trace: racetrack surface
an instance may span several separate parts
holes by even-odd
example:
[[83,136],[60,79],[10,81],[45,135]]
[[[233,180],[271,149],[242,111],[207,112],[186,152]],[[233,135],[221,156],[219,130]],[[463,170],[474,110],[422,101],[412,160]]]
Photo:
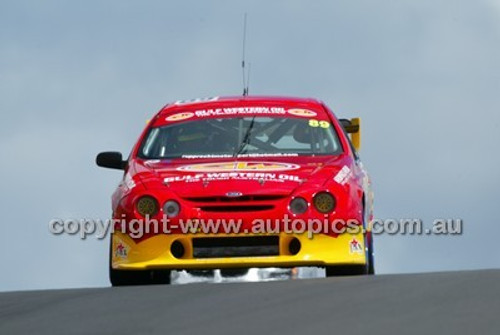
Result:
[[394,275],[381,275],[366,277],[323,278],[254,283],[196,284],[164,286],[132,287],[16,292],[0,293],[0,334],[205,334],[375,334],[500,334],[500,270],[483,270],[458,272]]

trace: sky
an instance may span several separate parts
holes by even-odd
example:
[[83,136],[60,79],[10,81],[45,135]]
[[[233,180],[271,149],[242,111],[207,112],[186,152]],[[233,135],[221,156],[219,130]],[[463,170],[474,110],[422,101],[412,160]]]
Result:
[[242,94],[241,70],[243,15],[248,12],[246,58],[251,65],[250,94],[314,97],[325,101],[339,117],[362,117],[362,160],[372,176],[375,195],[375,216],[379,218],[420,218],[428,226],[435,218],[461,218],[465,226],[461,236],[375,236],[377,272],[383,274],[490,268],[500,268],[497,238],[500,234],[498,212],[500,121],[500,0],[456,1],[131,1],[2,1],[0,7],[0,208],[2,214],[0,240],[0,291],[109,286],[107,275],[109,241],[92,237],[82,241],[76,236],[52,236],[47,223],[54,218],[108,218],[111,214],[110,196],[122,176],[119,171],[100,169],[93,164],[97,152],[115,149],[127,155],[146,123],[164,104],[181,99]]

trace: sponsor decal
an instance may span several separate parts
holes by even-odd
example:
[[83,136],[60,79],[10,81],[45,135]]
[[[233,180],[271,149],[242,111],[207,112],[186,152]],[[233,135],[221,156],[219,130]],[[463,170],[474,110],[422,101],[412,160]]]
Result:
[[292,170],[300,168],[300,166],[296,164],[283,163],[277,162],[254,162],[238,161],[236,162],[221,162],[202,164],[198,164],[188,165],[177,168],[177,170],[184,171],[198,171],[202,172],[223,171],[281,171]]
[[267,181],[276,182],[295,182],[299,183],[303,181],[296,175],[261,172],[214,172],[210,173],[199,173],[192,175],[182,175],[164,178],[164,183],[167,184],[174,182],[183,182],[188,183],[201,182],[206,183],[213,181],[255,180],[262,184]]
[[[297,157],[300,155],[297,153],[251,153],[249,154],[238,154],[237,157],[248,157],[252,158],[269,157]],[[231,154],[203,154],[197,155],[185,154],[187,155],[182,155],[181,158],[191,159],[210,158],[231,158],[235,157]]]
[[350,253],[353,254],[362,254],[363,252],[363,248],[360,242],[355,238],[353,238],[349,243]]
[[194,116],[194,113],[190,112],[181,112],[183,113],[179,113],[168,116],[165,120],[168,121],[177,121],[184,120],[190,118]]
[[338,183],[342,185],[344,185],[349,179],[351,177],[352,173],[351,169],[347,166],[343,166],[341,170],[335,175],[334,180]]
[[127,246],[120,242],[116,247],[115,250],[115,257],[120,258],[127,258],[128,256],[128,250],[129,248]]
[[128,189],[131,189],[135,187],[136,185],[132,177],[128,172],[125,176],[124,181],[124,183]]
[[243,195],[241,192],[231,191],[233,192],[228,192],[227,191],[226,196],[231,198],[240,197]]
[[145,165],[150,166],[155,166],[153,165],[157,164],[161,162],[161,160],[157,159],[152,159],[145,161]]
[[283,107],[233,107],[231,108],[221,108],[198,110],[195,111],[195,115],[198,117],[224,116],[254,115],[264,114],[265,115],[284,115],[287,113]]
[[310,119],[308,123],[309,126],[315,128],[320,127],[325,129],[330,127],[330,123],[328,121],[322,120]]
[[287,112],[290,114],[297,116],[306,117],[313,117],[317,115],[317,113],[313,111],[306,109],[289,109]]
[[211,102],[216,101],[220,98],[217,96],[216,97],[200,98],[193,99],[189,100],[179,100],[174,103],[174,105],[182,105],[189,104],[207,102]]

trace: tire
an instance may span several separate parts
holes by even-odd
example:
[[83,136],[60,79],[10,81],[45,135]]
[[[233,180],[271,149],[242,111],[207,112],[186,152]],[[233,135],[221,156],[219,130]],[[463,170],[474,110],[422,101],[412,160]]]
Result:
[[327,266],[325,267],[326,273],[326,277],[345,276],[351,276],[364,275],[368,274],[368,269],[367,265],[340,265],[338,266]]
[[212,269],[191,269],[185,271],[192,276],[201,277],[213,277],[214,275],[214,270]]
[[375,273],[374,258],[373,236],[370,231],[367,238],[365,236],[365,242],[367,246],[367,259],[368,267],[367,274],[370,275],[374,275]]
[[123,286],[142,285],[165,284],[170,284],[170,270],[141,270],[137,271],[135,270],[131,271],[117,270],[113,269],[111,265],[112,261],[112,238],[111,238],[109,258],[109,278],[112,286]]
[[246,268],[223,268],[219,270],[221,271],[220,272],[223,277],[239,277],[244,276],[248,273],[248,269]]
[[156,270],[126,271],[110,269],[110,281],[112,286],[126,286],[143,285],[166,284],[170,284],[170,270]]

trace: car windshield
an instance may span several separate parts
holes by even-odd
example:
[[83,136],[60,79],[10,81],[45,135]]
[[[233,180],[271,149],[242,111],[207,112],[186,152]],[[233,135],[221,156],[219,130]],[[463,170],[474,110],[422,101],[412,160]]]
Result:
[[341,153],[342,149],[336,132],[329,121],[303,118],[268,117],[254,116],[248,117],[222,118],[210,118],[176,123],[151,129],[141,145],[138,156],[145,159],[221,157],[261,156],[272,155],[280,156],[317,155],[336,155]]

